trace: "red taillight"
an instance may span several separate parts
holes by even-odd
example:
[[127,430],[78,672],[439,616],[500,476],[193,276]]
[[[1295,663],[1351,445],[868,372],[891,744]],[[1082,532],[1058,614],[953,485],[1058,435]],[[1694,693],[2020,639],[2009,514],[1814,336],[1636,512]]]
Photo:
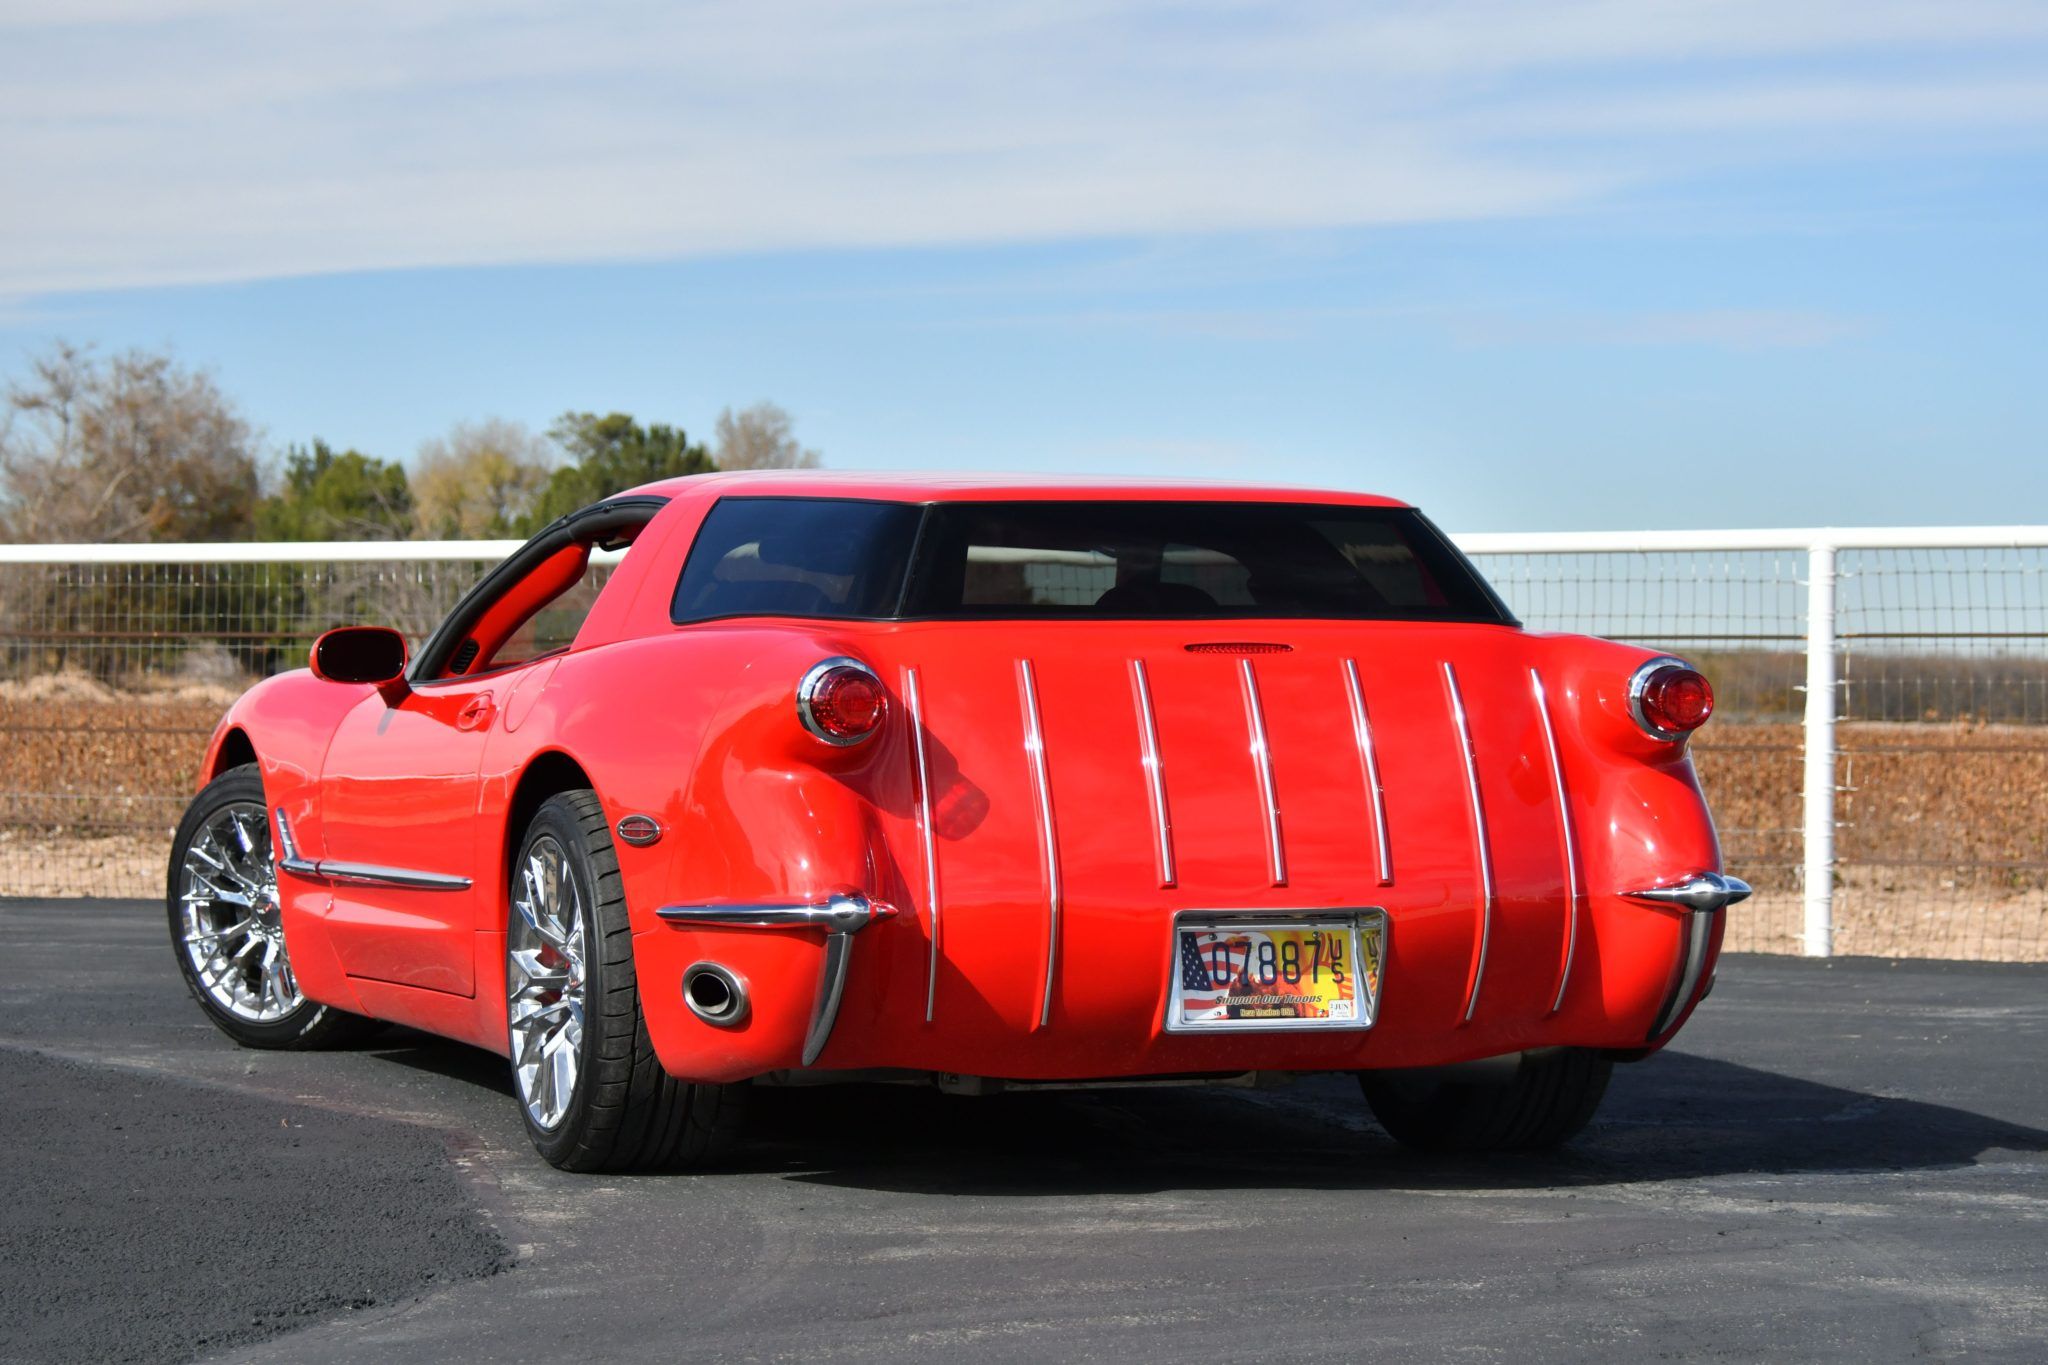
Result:
[[857,744],[878,731],[887,713],[887,696],[878,677],[865,665],[846,657],[825,660],[810,670],[799,685],[797,697],[799,716],[806,729],[824,742],[838,746]]
[[1715,704],[1710,684],[1700,672],[1675,659],[1653,660],[1637,672],[1630,686],[1630,702],[1638,724],[1653,737],[1669,740],[1681,739],[1700,727],[1711,717]]

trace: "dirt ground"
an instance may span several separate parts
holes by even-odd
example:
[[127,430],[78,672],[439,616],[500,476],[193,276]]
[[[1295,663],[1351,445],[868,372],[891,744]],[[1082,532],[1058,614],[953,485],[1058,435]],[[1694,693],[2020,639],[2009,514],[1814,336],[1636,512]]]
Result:
[[[1835,952],[1840,954],[2009,961],[2048,961],[2048,727],[1949,723],[1853,723],[1840,726]],[[62,675],[0,685],[0,895],[161,895],[169,834],[183,808],[204,743],[235,688],[195,684],[131,693]],[[1695,742],[1696,761],[1716,815],[1729,870],[1752,881],[1758,894],[1730,916],[1729,947],[1748,951],[1799,952],[1803,934],[1800,885],[1801,731],[1796,724],[1715,724]]]

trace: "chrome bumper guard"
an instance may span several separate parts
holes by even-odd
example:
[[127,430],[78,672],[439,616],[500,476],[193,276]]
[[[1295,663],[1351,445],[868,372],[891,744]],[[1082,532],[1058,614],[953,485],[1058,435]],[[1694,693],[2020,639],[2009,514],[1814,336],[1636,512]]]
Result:
[[815,1005],[803,1048],[802,1065],[810,1067],[825,1048],[836,1021],[849,968],[852,936],[872,923],[898,914],[894,907],[856,892],[833,894],[822,902],[786,904],[764,903],[684,905],[664,906],[655,913],[665,922],[697,928],[792,929],[825,929],[825,953]]
[[1628,898],[1688,912],[1678,981],[1648,1037],[1655,1040],[1669,1029],[1694,994],[1704,967],[1716,913],[1751,896],[1752,888],[1744,881],[1715,872],[1704,872],[1672,885],[1624,893]]

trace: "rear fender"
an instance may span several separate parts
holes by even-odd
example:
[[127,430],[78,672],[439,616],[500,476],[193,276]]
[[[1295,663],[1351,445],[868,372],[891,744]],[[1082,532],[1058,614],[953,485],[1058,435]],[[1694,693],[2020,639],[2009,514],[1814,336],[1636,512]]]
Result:
[[[857,891],[890,904],[909,904],[904,871],[891,851],[889,824],[909,819],[913,792],[901,699],[891,695],[892,714],[873,740],[838,749],[810,735],[797,719],[796,686],[821,658],[861,654],[850,642],[780,631],[764,636],[710,724],[677,818],[678,848],[666,904],[752,903],[794,905],[821,903],[835,892]],[[825,950],[822,930],[687,927],[654,920],[636,934],[636,955],[653,1041],[666,1067],[697,1080],[725,1080],[798,1065],[820,992]],[[904,964],[922,960],[912,945],[923,941],[915,918],[899,918],[866,929],[853,947],[849,995],[888,992]],[[682,972],[698,961],[722,965],[747,982],[750,1008],[736,1027],[715,1027],[688,1011],[679,997]]]
[[[1637,727],[1628,710],[1627,681],[1642,663],[1658,655],[1641,648],[1573,637],[1549,639],[1544,674],[1580,852],[1590,930],[1580,937],[1572,990],[1598,990],[1605,1015],[1647,1035],[1677,982],[1685,952],[1686,912],[1627,898],[1626,892],[1667,884],[1697,872],[1721,870],[1721,854],[1713,822],[1685,743],[1654,739]],[[1710,977],[1722,930],[1715,926],[1703,981]]]

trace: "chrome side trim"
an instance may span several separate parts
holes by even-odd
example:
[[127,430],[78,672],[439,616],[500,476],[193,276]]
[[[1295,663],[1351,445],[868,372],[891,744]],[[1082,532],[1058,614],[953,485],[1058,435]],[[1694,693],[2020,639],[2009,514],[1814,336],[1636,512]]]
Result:
[[1142,660],[1132,659],[1130,665],[1141,747],[1140,761],[1145,775],[1153,820],[1156,864],[1160,888],[1173,888],[1176,884],[1176,876],[1170,814],[1163,778],[1163,766],[1147,672]]
[[1625,897],[1645,902],[1710,913],[1746,899],[1752,894],[1752,889],[1745,881],[1716,872],[1703,872],[1672,885],[1624,892]]
[[918,801],[917,814],[930,926],[928,953],[927,987],[924,1016],[926,1023],[933,1022],[935,1009],[936,972],[940,954],[941,903],[936,864],[935,835],[924,724],[922,714],[920,676],[915,666],[904,670],[904,688],[914,749]]
[[285,809],[279,805],[274,812],[274,821],[276,828],[277,863],[280,870],[300,876],[318,878],[318,864],[299,855]]
[[337,883],[435,891],[463,891],[472,888],[472,880],[466,877],[395,867],[330,860],[309,860],[299,855],[283,807],[275,810],[278,835],[278,868],[294,875]]
[[875,921],[896,916],[896,908],[856,892],[832,894],[824,903],[743,903],[664,906],[655,912],[665,922],[700,927],[777,929],[796,928],[825,928],[825,949],[813,1012],[803,1048],[802,1065],[812,1066],[829,1041],[843,997],[849,967],[851,936]]
[[1018,659],[1018,671],[1024,722],[1024,744],[1036,799],[1047,882],[1048,926],[1045,978],[1039,1026],[1048,1026],[1057,971],[1062,902],[1062,895],[1055,823],[1050,793],[1048,768],[1034,673],[1030,659]]
[[697,927],[777,929],[798,928],[821,928],[830,933],[855,933],[877,920],[895,916],[896,908],[858,893],[837,893],[822,902],[720,903],[663,906],[656,911],[657,917],[667,922]]
[[1683,951],[1684,955],[1677,984],[1646,1040],[1653,1040],[1667,1032],[1693,997],[1705,966],[1708,946],[1718,911],[1714,909],[1694,909],[1687,913]]
[[1384,793],[1369,716],[1356,661],[1348,658],[1344,662],[1344,677],[1355,741],[1359,752],[1367,798],[1374,824],[1378,885],[1387,886],[1394,882]]
[[1267,837],[1267,849],[1271,884],[1277,887],[1287,885],[1287,876],[1281,819],[1266,727],[1252,658],[1239,658],[1240,674],[1245,701],[1251,753],[1258,779]]
[[1454,666],[1447,660],[1441,663],[1452,716],[1459,740],[1475,842],[1476,863],[1481,885],[1482,899],[1470,992],[1462,1018],[1468,1023],[1474,1016],[1484,975],[1496,897],[1487,826],[1480,786],[1475,752],[1465,709],[1457,682]]
[[1567,885],[1568,904],[1565,945],[1556,994],[1550,1012],[1561,1010],[1573,966],[1581,909],[1581,894],[1574,823],[1569,806],[1560,753],[1548,709],[1546,690],[1537,668],[1531,667],[1529,673],[1534,703],[1540,722],[1551,772],[1553,793],[1556,804]]

